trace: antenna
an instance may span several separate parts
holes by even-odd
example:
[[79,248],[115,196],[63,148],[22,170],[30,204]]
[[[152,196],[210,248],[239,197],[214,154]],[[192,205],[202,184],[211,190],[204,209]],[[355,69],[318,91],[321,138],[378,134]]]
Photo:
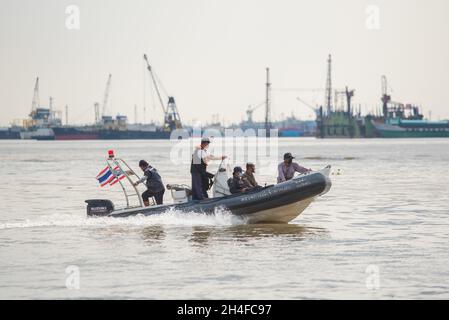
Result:
[[332,110],[332,104],[331,106],[332,100],[332,57],[329,53],[327,64],[328,62],[327,76],[325,94],[325,105],[327,109],[328,114],[330,114]]
[[54,119],[53,105],[53,101],[54,101],[53,97],[50,96],[49,99],[49,115],[47,121],[49,121],[50,119],[50,121]]
[[109,74],[108,78],[104,95],[103,103],[102,108],[102,116],[104,116],[106,115],[108,99],[109,97],[109,92],[111,84],[111,80],[112,76],[113,75]]
[[388,117],[388,105],[391,101],[391,95],[388,94],[388,84],[387,77],[384,75],[382,75],[381,79],[382,95],[381,99],[382,103],[382,109],[383,117],[386,118]]
[[354,96],[354,94],[355,90],[349,90],[347,86],[346,85],[345,91],[347,106],[347,113],[349,118],[351,118],[352,114],[352,112],[351,101]]
[[271,112],[271,93],[270,72],[269,68],[266,68],[266,92],[265,111],[265,128],[267,137],[269,136],[269,132],[271,128],[270,114]]
[[32,112],[35,111],[36,111],[37,107],[38,109],[40,105],[39,96],[39,77],[37,77],[36,80],[34,89],[34,93],[32,103]]
[[65,114],[66,126],[68,126],[68,105],[66,105],[65,108]]
[[95,119],[95,123],[99,123],[100,121],[100,109],[99,104],[97,101],[94,105]]

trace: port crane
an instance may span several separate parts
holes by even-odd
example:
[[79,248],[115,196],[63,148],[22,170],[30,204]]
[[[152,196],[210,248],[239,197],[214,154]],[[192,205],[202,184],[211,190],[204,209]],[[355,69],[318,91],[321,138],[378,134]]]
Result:
[[383,74],[381,78],[382,95],[381,99],[382,103],[382,109],[383,117],[386,119],[390,117],[398,117],[400,118],[405,117],[411,120],[423,120],[423,115],[421,114],[418,106],[411,105],[393,101],[391,96],[388,90],[393,91],[388,83],[387,77]]
[[[148,57],[145,53],[143,57],[145,61],[153,83],[156,93],[164,115],[164,122],[163,127],[165,131],[172,131],[176,129],[182,129],[182,124],[178,110],[175,101],[174,97],[167,95],[163,86],[160,81],[158,81],[157,77],[154,72],[149,62]],[[164,104],[161,93],[158,87],[161,87],[165,94],[168,98],[167,106]]]
[[250,123],[254,122],[253,121],[253,115],[254,111],[255,111],[264,105],[265,105],[266,102],[264,101],[259,104],[253,107],[252,105],[248,106],[246,113],[247,113],[247,121]]
[[314,114],[318,114],[319,107],[318,109],[318,107],[314,107],[310,104],[301,98],[299,97],[296,98],[296,99],[303,104],[308,107],[316,113]]
[[109,74],[104,94],[102,109],[102,116],[105,116],[107,111],[107,106],[109,95],[110,88],[111,84],[112,76],[113,75]]

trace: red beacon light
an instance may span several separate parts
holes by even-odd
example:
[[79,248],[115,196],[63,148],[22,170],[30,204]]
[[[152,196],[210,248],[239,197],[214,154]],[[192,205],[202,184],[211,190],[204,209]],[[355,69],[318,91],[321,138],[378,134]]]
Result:
[[115,157],[114,152],[113,150],[108,150],[108,155],[110,159],[111,159]]

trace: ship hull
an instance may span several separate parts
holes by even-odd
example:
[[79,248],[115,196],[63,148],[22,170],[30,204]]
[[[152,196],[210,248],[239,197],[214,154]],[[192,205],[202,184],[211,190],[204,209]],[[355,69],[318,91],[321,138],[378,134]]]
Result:
[[53,128],[55,140],[143,140],[170,139],[170,132],[160,131],[151,131],[129,130],[110,130],[94,128],[59,127],[61,128]]
[[379,131],[380,136],[383,138],[449,138],[449,131],[437,132],[424,132],[414,131],[416,132],[410,131],[401,132],[395,131],[389,131],[385,130],[383,131]]
[[170,139],[170,132],[158,131],[138,131],[128,130],[120,131],[106,130],[102,130],[99,135],[99,139],[106,140],[147,140],[166,139]]
[[10,131],[12,130],[9,129],[5,130],[0,130],[0,140],[15,140],[20,139],[20,132]]
[[380,137],[393,139],[394,138],[449,138],[449,125],[446,127],[440,125],[438,126],[434,126],[416,127],[418,126],[410,127],[405,127],[398,125],[393,125],[373,122],[373,126],[374,125]]

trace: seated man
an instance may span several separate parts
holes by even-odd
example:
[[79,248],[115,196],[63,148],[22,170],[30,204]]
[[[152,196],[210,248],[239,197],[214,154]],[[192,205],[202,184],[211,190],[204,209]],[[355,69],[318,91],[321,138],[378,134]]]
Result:
[[142,198],[145,206],[149,206],[149,198],[154,197],[157,205],[163,204],[163,196],[165,192],[165,188],[162,181],[161,177],[155,168],[149,165],[144,159],[139,162],[139,166],[144,173],[144,176],[138,181],[134,183],[134,187],[141,183],[147,182],[146,183],[147,190],[142,194]]
[[255,171],[255,164],[249,162],[249,163],[246,164],[246,170],[242,177],[242,180],[244,184],[244,187],[248,189],[258,188],[259,186],[256,180],[254,175]]
[[243,172],[242,168],[238,166],[234,168],[233,173],[233,177],[228,180],[228,184],[231,194],[236,194],[244,192],[248,189],[245,187],[241,177]]
[[302,174],[306,173],[311,172],[311,169],[308,169],[301,166],[297,163],[292,160],[296,158],[294,158],[291,153],[286,153],[284,156],[284,161],[278,165],[278,175],[277,182],[280,183],[288,181],[292,179],[293,179],[295,172],[301,173]]

